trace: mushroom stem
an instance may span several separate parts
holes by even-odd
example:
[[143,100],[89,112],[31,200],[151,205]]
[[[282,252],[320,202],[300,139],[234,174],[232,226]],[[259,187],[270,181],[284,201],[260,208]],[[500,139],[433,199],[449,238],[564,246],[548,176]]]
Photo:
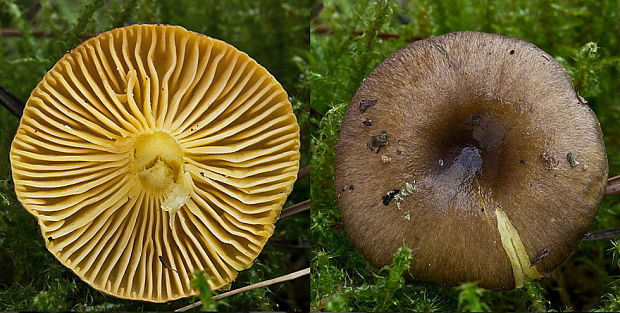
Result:
[[193,186],[193,181],[190,174],[185,168],[183,158],[183,153],[179,145],[173,137],[162,131],[155,132],[143,135],[137,138],[134,145],[134,170],[145,189],[155,193],[164,192],[164,200],[161,205],[161,209],[168,212],[170,217],[169,222],[170,228],[174,230],[174,224],[176,212],[189,200]]
[[183,165],[183,153],[179,145],[173,137],[166,133],[160,131],[154,133],[142,135],[136,139],[134,146],[134,171],[139,177],[143,187],[148,190],[157,191],[168,191],[174,189],[173,184],[180,183],[184,172]]
[[169,212],[170,217],[169,224],[171,229],[174,230],[174,225],[175,215],[178,210],[189,200],[192,189],[192,180],[191,176],[189,172],[185,172],[182,176],[179,182],[174,184],[174,186],[170,192],[169,192],[161,206],[162,210]]

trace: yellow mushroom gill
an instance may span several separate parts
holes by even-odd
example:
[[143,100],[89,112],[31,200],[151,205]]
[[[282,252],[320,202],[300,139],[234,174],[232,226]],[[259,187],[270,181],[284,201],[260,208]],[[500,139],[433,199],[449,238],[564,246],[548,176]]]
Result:
[[223,42],[173,26],[135,25],[104,33],[86,42],[67,54],[48,72],[29,98],[10,154],[16,192],[24,207],[38,219],[47,247],[62,263],[95,288],[117,297],[162,302],[194,294],[189,285],[193,269],[203,269],[213,278],[209,282],[211,289],[221,288],[235,279],[237,272],[250,266],[274,230],[274,224],[295,180],[299,164],[299,129],[286,92],[272,76],[246,54]]

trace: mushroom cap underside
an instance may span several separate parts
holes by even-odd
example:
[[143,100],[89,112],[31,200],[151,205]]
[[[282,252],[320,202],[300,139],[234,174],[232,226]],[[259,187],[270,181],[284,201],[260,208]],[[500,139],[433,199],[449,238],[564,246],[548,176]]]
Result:
[[299,128],[286,92],[273,76],[246,54],[224,42],[174,26],[134,25],[105,32],[85,42],[67,54],[47,73],[28,99],[10,154],[15,191],[22,205],[37,218],[47,247],[61,262],[96,289],[121,298],[159,302],[169,301],[194,294],[190,282],[193,270],[205,270],[211,289],[221,288],[234,280],[238,272],[250,266],[274,231],[274,224],[295,181],[299,165]]
[[[415,280],[451,286],[467,281],[479,281],[481,286],[494,289],[514,289],[517,274],[505,243],[512,243],[497,228],[515,229],[529,260],[521,262],[524,269],[535,266],[541,274],[548,274],[564,260],[581,239],[593,221],[604,192],[608,169],[601,129],[595,115],[574,90],[570,78],[562,66],[550,56],[530,43],[498,35],[467,31],[447,34],[415,42],[392,54],[367,77],[349,104],[342,123],[335,161],[335,187],[342,220],[352,243],[376,266],[390,264],[393,252],[403,245],[414,249],[410,273]],[[498,213],[508,218],[498,223]]]

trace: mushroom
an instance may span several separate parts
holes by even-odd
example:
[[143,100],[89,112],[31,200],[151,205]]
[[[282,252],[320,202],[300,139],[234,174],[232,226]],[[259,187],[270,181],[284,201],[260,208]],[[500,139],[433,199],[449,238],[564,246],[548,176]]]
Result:
[[250,266],[274,231],[274,224],[295,180],[299,165],[299,128],[286,92],[269,72],[244,53],[221,41],[174,26],[136,25],[109,31],[87,41],[68,53],[47,73],[28,99],[10,154],[15,191],[23,206],[37,218],[47,248],[62,263],[94,288],[117,297],[156,302],[163,302],[195,294],[190,285],[192,271],[205,269],[211,289],[223,288],[236,278],[238,272]]
[[[526,280],[550,274],[572,251],[592,224],[605,189],[608,167],[600,125],[591,109],[581,103],[566,72],[558,62],[531,43],[494,34],[467,31],[447,34],[415,42],[390,55],[364,81],[349,104],[342,123],[335,161],[335,188],[344,228],[353,243],[375,267],[390,264],[393,253],[403,245],[413,249],[410,274],[414,280],[452,286],[468,281],[479,281],[482,287],[499,290],[520,287]],[[382,133],[385,145],[369,145]],[[382,162],[383,156],[390,157],[390,163]],[[354,184],[354,191],[342,187]],[[372,119],[371,126],[362,122]]]

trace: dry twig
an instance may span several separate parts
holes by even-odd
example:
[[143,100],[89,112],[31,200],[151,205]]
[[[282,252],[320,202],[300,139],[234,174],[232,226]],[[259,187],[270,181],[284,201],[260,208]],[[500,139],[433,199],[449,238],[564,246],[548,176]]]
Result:
[[620,231],[619,227],[614,229],[605,230],[601,231],[589,232],[585,234],[582,240],[583,241],[591,241],[605,239],[616,237],[620,236]]
[[[0,36],[9,38],[12,37],[22,37],[22,33],[19,29],[9,28],[3,28],[1,29],[0,30]],[[52,37],[53,35],[50,31],[44,30],[34,30],[32,33],[34,37],[38,38],[45,37]],[[93,37],[97,35],[95,34],[85,34],[81,36],[80,35],[80,39],[85,40]]]
[[616,176],[615,176],[608,179],[607,187],[604,195],[607,196],[616,194],[620,193],[620,175]]
[[[310,268],[306,268],[301,270],[285,275],[272,279],[257,283],[223,293],[212,297],[212,299],[217,300],[240,293],[246,291],[279,283],[294,279],[310,274]],[[202,305],[201,301],[192,304],[175,310],[174,312],[183,312],[189,310],[198,306]]]
[[11,93],[4,87],[0,86],[0,103],[12,113],[17,117],[21,117],[24,109],[24,103]]
[[[21,37],[22,35],[21,31],[19,29],[9,28],[3,28],[1,29],[0,30],[0,35],[4,37]],[[34,37],[45,37],[50,36],[50,32],[49,31],[41,30],[35,30],[32,32]]]
[[307,176],[310,174],[310,165],[308,165],[304,167],[300,169],[299,169],[297,177],[297,181],[298,180]]
[[[387,33],[383,32],[377,34],[377,37],[384,40],[395,39],[397,39],[401,37],[401,35],[397,33]],[[330,27],[326,26],[316,26],[315,25],[314,30],[316,34],[330,34],[332,30]],[[422,37],[418,36],[413,36],[413,35],[406,38],[408,42],[412,42],[418,40],[423,39]],[[353,33],[357,36],[363,35],[365,31],[363,30],[353,30],[355,31]]]
[[310,201],[309,199],[304,201],[283,209],[279,218],[280,219],[282,219],[301,212],[308,210],[310,207]]

